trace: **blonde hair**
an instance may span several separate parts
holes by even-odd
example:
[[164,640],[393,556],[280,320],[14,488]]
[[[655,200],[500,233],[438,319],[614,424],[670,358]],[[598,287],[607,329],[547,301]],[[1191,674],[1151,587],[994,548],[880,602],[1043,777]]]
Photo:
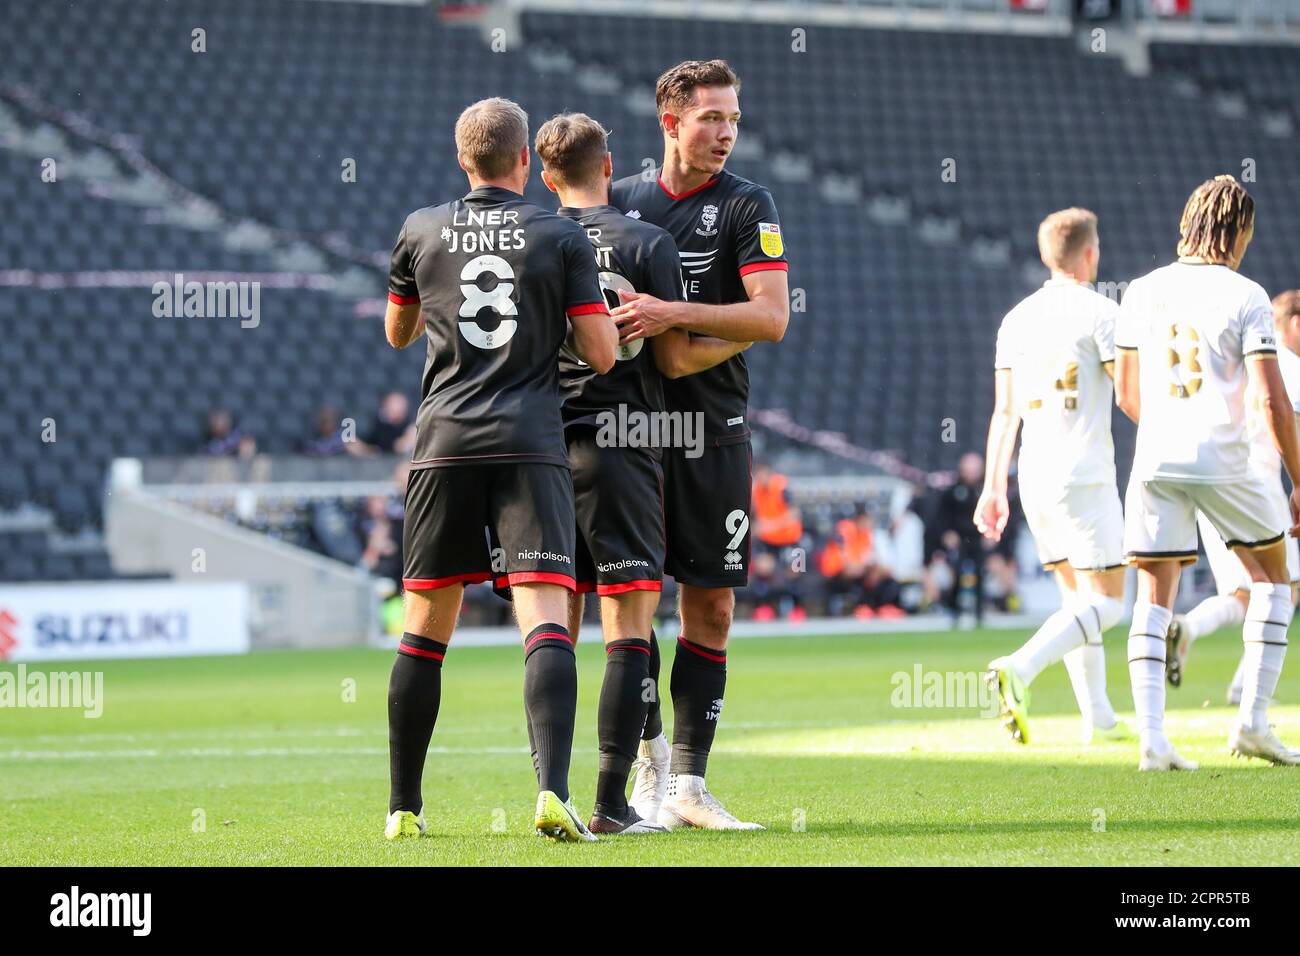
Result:
[[1282,326],[1293,317],[1300,316],[1300,290],[1288,290],[1277,295],[1272,301],[1275,325]]
[[516,102],[500,97],[492,97],[472,104],[460,114],[455,127],[455,141],[460,161],[468,170],[485,179],[501,178],[512,172],[518,163],[520,154],[528,146],[528,116]]
[[603,173],[604,158],[608,153],[608,131],[598,122],[585,113],[567,113],[554,116],[540,127],[535,140],[535,148],[544,168],[553,181],[572,186],[588,184]]
[[1095,213],[1080,207],[1072,207],[1054,212],[1045,218],[1038,227],[1037,240],[1041,259],[1050,267],[1063,268],[1071,264],[1082,251],[1098,241],[1098,219]]
[[1180,241],[1176,250],[1179,256],[1202,258],[1217,261],[1228,261],[1233,255],[1238,238],[1253,227],[1255,216],[1255,205],[1252,198],[1233,176],[1224,174],[1204,182],[1193,191],[1185,206],[1180,223]]

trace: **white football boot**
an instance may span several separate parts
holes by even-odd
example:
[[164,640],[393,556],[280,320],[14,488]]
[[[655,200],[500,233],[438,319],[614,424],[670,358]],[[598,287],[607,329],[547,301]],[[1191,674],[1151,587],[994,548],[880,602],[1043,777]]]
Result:
[[658,816],[658,822],[669,829],[686,826],[704,829],[727,830],[760,830],[765,828],[757,823],[741,821],[727,810],[707,789],[703,777],[683,774],[670,774],[666,795]]
[[1238,723],[1231,731],[1228,740],[1229,751],[1237,757],[1254,757],[1268,761],[1275,765],[1300,766],[1300,752],[1286,747],[1273,732],[1271,724],[1265,731],[1255,731]]
[[1193,771],[1198,769],[1198,764],[1179,755],[1172,746],[1166,743],[1166,749],[1157,749],[1152,745],[1143,745],[1140,749],[1140,755],[1139,771]]
[[651,740],[641,740],[638,749],[638,754],[632,768],[635,773],[634,785],[629,804],[644,821],[656,821],[667,791],[671,748],[663,733]]

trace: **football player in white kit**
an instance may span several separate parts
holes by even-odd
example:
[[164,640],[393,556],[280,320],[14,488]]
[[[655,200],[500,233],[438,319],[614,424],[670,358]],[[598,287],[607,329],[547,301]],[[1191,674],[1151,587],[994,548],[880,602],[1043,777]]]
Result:
[[1053,213],[1040,224],[1038,235],[1040,255],[1052,274],[1046,283],[1009,312],[999,328],[995,365],[995,409],[989,425],[985,487],[975,510],[975,524],[986,537],[998,541],[1008,522],[1007,476],[1018,429],[1024,426],[1019,465],[1021,501],[1044,567],[1054,572],[1063,603],[1017,652],[989,663],[989,682],[1000,695],[1007,728],[1016,742],[1028,743],[1028,687],[1040,672],[1063,658],[1083,717],[1083,741],[1131,739],[1131,732],[1117,719],[1106,692],[1103,633],[1123,616],[1124,567],[1122,557],[1123,516],[1117,489],[1111,430],[1116,303],[1093,290],[1100,252],[1096,215],[1073,207]]
[[[1242,624],[1248,602],[1251,582],[1243,566],[1205,516],[1198,514],[1197,524],[1218,593],[1202,602],[1186,615],[1175,615],[1168,634],[1166,676],[1172,686],[1179,687],[1191,646],[1198,638],[1222,628]],[[1273,301],[1274,326],[1278,337],[1278,366],[1294,411],[1300,413],[1300,290],[1292,290],[1276,296]],[[1249,461],[1251,471],[1261,476],[1275,491],[1279,513],[1285,513],[1286,495],[1280,480],[1281,463],[1260,412],[1260,404],[1255,396],[1247,394],[1248,424],[1251,443]],[[1300,581],[1300,542],[1289,535],[1286,539],[1288,572],[1294,606],[1297,586]],[[1244,673],[1244,656],[1229,686],[1227,697],[1229,704],[1239,706]]]
[[1254,201],[1234,178],[1224,175],[1202,183],[1190,196],[1180,221],[1179,260],[1133,281],[1124,296],[1116,329],[1116,396],[1122,410],[1138,424],[1136,453],[1125,503],[1125,552],[1138,568],[1138,587],[1128,643],[1129,663],[1140,742],[1140,770],[1194,770],[1197,765],[1177,754],[1164,731],[1166,639],[1182,564],[1196,559],[1196,513],[1201,511],[1239,557],[1252,583],[1243,628],[1245,667],[1241,704],[1228,741],[1232,753],[1288,764],[1300,763],[1300,752],[1290,750],[1271,732],[1266,712],[1281,673],[1292,609],[1284,535],[1300,533],[1300,490],[1291,492],[1288,514],[1278,512],[1272,486],[1249,470],[1246,401],[1247,383],[1259,398],[1267,429],[1293,482],[1300,477],[1300,453],[1294,415],[1278,366],[1271,305],[1262,287],[1236,272],[1254,232]]

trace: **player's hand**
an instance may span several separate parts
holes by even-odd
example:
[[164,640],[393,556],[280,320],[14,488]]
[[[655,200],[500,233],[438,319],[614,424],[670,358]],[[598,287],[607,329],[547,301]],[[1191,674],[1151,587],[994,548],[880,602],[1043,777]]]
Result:
[[653,337],[673,327],[672,308],[674,304],[643,293],[630,293],[619,288],[620,304],[610,314],[618,327],[620,335],[620,345],[639,339]]
[[1300,485],[1292,489],[1289,498],[1289,505],[1291,520],[1291,527],[1287,533],[1293,537],[1300,537]]
[[999,541],[1009,520],[1009,504],[1005,494],[998,494],[985,491],[977,502],[974,514],[974,523],[983,536],[993,542]]

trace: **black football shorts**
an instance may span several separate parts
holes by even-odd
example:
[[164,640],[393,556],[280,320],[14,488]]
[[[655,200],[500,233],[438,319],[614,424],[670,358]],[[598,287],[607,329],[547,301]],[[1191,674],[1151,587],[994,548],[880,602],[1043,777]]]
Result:
[[577,526],[576,562],[578,591],[614,595],[636,590],[661,591],[665,550],[665,522],[663,508],[663,472],[656,455],[642,448],[598,446],[594,429],[576,425],[565,432],[574,489]]
[[668,547],[664,571],[680,583],[700,587],[742,587],[747,585],[751,543],[752,455],[749,441],[719,446],[706,445],[700,458],[687,458],[682,448],[664,450],[665,504]]
[[407,490],[404,529],[404,587],[413,590],[435,589],[455,584],[492,581],[495,586],[540,582],[575,588],[574,561],[575,525],[572,481],[567,467],[532,462],[425,468],[411,471]]

